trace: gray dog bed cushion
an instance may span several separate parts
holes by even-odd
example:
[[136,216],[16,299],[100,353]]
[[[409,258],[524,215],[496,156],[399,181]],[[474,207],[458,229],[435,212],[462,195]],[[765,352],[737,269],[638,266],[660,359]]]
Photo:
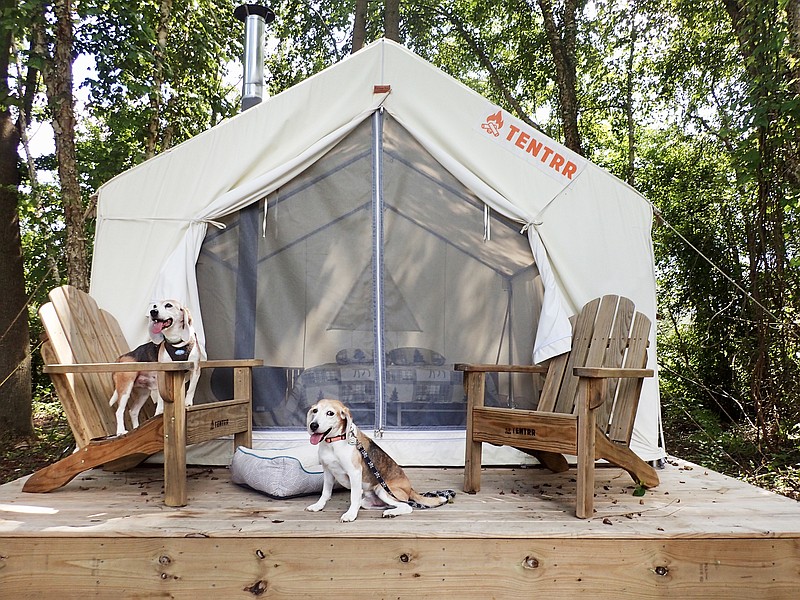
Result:
[[298,453],[297,449],[287,450],[255,450],[241,446],[236,449],[230,467],[231,479],[232,483],[249,487],[274,499],[283,499],[321,493],[323,485],[323,471],[321,465],[314,464],[315,448],[313,455],[303,452]]

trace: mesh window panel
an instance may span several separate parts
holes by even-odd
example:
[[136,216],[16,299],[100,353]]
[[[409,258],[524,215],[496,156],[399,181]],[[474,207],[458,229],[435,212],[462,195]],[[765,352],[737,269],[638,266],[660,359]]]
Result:
[[[225,229],[209,228],[196,266],[209,358],[260,357],[265,365],[254,373],[254,426],[268,428],[303,428],[307,408],[321,397],[338,398],[350,406],[360,427],[375,425],[376,359],[384,361],[385,425],[389,428],[455,428],[464,426],[464,393],[460,374],[451,368],[455,362],[530,362],[538,305],[537,273],[525,235],[519,233],[521,226],[493,213],[490,240],[484,240],[484,206],[390,117],[384,116],[382,141],[384,246],[382,264],[374,265],[372,123],[369,119],[301,175],[257,203],[224,219]],[[486,403],[513,405],[531,401],[531,378],[489,380]],[[382,278],[384,357],[374,357],[375,281],[376,266]],[[216,397],[231,388],[233,375],[217,370],[203,388]]]

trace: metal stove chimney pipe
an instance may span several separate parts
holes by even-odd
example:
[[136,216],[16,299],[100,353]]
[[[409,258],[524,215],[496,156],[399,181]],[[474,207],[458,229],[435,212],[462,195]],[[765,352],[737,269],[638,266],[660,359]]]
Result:
[[241,110],[244,111],[256,105],[263,100],[265,84],[264,67],[264,36],[265,24],[271,23],[275,18],[274,12],[266,6],[255,4],[244,4],[237,7],[234,11],[234,16],[245,23],[244,71],[241,106]]

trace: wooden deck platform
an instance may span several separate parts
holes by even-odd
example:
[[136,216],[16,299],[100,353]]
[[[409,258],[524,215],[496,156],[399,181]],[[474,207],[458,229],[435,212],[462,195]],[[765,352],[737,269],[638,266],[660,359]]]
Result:
[[[171,509],[162,503],[163,470],[146,467],[122,474],[91,470],[58,491],[47,494],[22,493],[23,479],[0,486],[0,598],[331,598],[490,598],[583,597],[597,599],[703,598],[800,599],[800,503],[690,464],[673,459],[659,474],[663,483],[640,498],[633,496],[633,484],[625,473],[613,468],[599,469],[595,517],[586,521],[574,518],[574,473],[555,475],[537,468],[486,469],[480,494],[458,494],[453,504],[392,519],[382,519],[379,512],[361,512],[357,521],[342,525],[337,519],[346,508],[347,494],[339,491],[321,514],[302,510],[316,498],[277,501],[230,483],[227,469],[189,468],[189,506]],[[463,469],[407,469],[418,491],[452,488],[460,492]]]

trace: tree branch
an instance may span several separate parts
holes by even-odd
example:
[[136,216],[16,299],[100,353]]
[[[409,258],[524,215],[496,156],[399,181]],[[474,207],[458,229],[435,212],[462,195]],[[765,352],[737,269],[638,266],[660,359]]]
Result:
[[528,125],[538,130],[543,130],[540,126],[528,116],[512,93],[504,83],[489,57],[474,38],[470,35],[461,21],[454,13],[450,12],[446,9],[442,8],[439,12],[443,15],[452,23],[462,38],[478,58],[482,66],[487,70],[491,82],[519,118]]

